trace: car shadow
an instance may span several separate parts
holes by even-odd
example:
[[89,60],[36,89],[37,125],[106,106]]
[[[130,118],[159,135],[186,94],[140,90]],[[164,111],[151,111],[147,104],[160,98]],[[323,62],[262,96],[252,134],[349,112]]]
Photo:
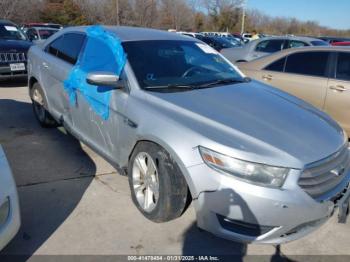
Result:
[[0,140],[8,159],[17,185],[21,210],[21,228],[16,236],[0,254],[1,255],[20,255],[25,260],[37,251],[66,220],[72,213],[79,203],[94,177],[96,170],[95,162],[86,154],[77,140],[56,128],[50,129],[42,129],[33,116],[31,104],[3,98],[0,102]]
[[0,88],[9,88],[22,87],[27,85],[27,81],[28,81],[26,77],[20,77],[22,78],[10,79],[6,79],[0,80]]

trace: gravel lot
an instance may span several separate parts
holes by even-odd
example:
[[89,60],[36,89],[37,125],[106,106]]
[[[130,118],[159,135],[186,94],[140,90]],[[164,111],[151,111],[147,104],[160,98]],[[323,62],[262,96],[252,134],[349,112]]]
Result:
[[[29,257],[35,254],[48,255],[86,255],[145,254],[149,255],[168,254],[176,255],[187,254],[236,254],[243,256],[250,254],[271,256],[276,253],[276,248],[268,245],[245,245],[220,239],[208,233],[199,231],[195,225],[195,215],[192,206],[180,219],[164,224],[155,224],[145,219],[137,210],[132,203],[126,177],[119,176],[112,167],[87,147],[81,144],[62,129],[41,129],[34,118],[25,82],[0,82],[0,142],[3,146],[13,171],[18,188],[21,206],[22,226],[16,237],[0,254],[19,254]],[[334,216],[326,225],[316,232],[303,239],[281,246],[281,256],[304,255],[350,255],[350,224],[337,224]]]

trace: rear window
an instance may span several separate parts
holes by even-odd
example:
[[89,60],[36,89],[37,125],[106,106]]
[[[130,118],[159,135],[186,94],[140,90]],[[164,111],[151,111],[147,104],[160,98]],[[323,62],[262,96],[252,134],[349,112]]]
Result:
[[48,47],[48,52],[53,55],[69,63],[74,64],[76,63],[85,39],[85,35],[76,33],[68,33],[53,41]]
[[285,72],[305,75],[322,77],[326,75],[326,70],[329,56],[329,52],[302,52],[300,53],[295,53],[288,56],[285,68]]

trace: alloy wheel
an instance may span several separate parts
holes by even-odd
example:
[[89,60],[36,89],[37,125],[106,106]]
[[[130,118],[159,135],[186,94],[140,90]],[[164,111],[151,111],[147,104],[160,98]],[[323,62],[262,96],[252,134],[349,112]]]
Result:
[[159,197],[159,188],[158,171],[155,163],[152,158],[148,153],[144,152],[140,152],[134,159],[132,173],[133,189],[135,193],[136,198],[140,207],[146,212],[150,213],[154,210],[157,204]]

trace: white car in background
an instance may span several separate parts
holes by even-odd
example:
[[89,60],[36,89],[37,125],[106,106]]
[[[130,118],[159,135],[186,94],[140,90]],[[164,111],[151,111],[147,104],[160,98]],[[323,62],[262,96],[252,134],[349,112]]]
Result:
[[15,182],[13,178],[11,170],[8,163],[4,151],[0,145],[0,250],[2,250],[15,235],[18,231],[20,226],[20,214],[18,198],[16,186]]

